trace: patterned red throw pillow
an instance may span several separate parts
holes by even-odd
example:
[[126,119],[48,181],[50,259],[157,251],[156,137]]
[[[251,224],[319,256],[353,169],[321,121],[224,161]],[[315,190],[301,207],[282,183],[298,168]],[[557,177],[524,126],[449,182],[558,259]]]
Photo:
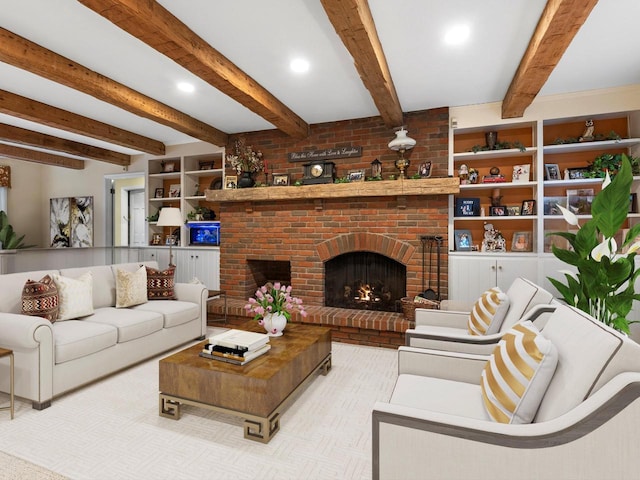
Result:
[[57,288],[52,278],[48,274],[39,281],[28,280],[24,286],[22,294],[22,313],[26,315],[37,316],[42,317],[54,323],[58,317],[59,305],[59,297]]
[[167,269],[163,271],[146,266],[147,278],[147,295],[149,300],[175,300],[175,280],[174,282],[175,267],[171,266]]

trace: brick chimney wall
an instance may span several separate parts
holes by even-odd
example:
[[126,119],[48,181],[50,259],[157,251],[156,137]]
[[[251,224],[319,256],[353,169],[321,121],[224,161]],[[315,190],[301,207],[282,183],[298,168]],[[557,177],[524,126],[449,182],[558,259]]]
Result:
[[[407,295],[414,296],[422,290],[422,259],[420,235],[441,235],[447,241],[448,206],[446,194],[424,197],[367,197],[332,199],[279,201],[273,202],[223,203],[217,212],[222,225],[220,270],[221,286],[232,297],[246,298],[254,292],[256,286],[248,267],[247,260],[289,261],[291,265],[291,281],[295,295],[301,297],[307,305],[323,306],[324,271],[323,263],[337,253],[360,249],[377,251],[404,263],[407,268]],[[387,144],[394,136],[394,129],[387,128],[378,117],[311,125],[309,136],[302,140],[294,140],[276,130],[245,133],[246,144],[263,152],[270,173],[291,174],[291,184],[303,177],[303,162],[288,163],[287,153],[343,146],[362,146],[363,152],[361,158],[335,159],[338,177],[346,176],[349,170],[364,168],[369,177],[372,161],[377,158],[381,161],[383,178],[399,173],[393,164],[398,155],[388,149]],[[448,107],[405,114],[405,125],[409,135],[417,141],[416,147],[405,155],[412,161],[407,175],[415,175],[421,162],[432,161],[432,176],[447,176]],[[442,267],[440,281],[442,297],[447,298],[447,255],[444,247],[441,255]],[[434,253],[434,273],[430,285],[435,288],[435,257]],[[255,179],[264,182],[264,175],[260,172]],[[226,148],[231,152],[234,136]]]

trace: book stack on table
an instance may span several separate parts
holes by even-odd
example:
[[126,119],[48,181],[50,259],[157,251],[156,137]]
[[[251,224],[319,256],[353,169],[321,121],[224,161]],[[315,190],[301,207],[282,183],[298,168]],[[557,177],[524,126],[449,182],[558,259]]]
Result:
[[221,361],[238,365],[243,365],[267,352],[272,347],[269,343],[269,336],[265,334],[232,329],[209,338],[209,342],[205,344],[203,350],[199,355],[206,358]]

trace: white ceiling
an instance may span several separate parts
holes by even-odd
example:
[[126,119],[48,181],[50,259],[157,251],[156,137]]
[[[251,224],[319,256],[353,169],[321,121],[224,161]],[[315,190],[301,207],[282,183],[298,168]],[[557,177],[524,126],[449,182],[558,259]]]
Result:
[[[543,9],[546,0],[368,0],[403,111],[502,101]],[[319,0],[236,0],[230,1],[194,0],[158,0],[162,5],[284,103],[309,124],[379,115],[370,95],[360,79],[349,54],[327,18]],[[274,126],[74,0],[0,0],[0,26],[227,133],[269,129]],[[640,0],[600,0],[540,93],[546,95],[640,83]],[[170,144],[192,143],[191,137],[15,67],[0,63],[0,88],[33,99]],[[134,151],[0,114],[1,122],[133,155]],[[446,27],[456,23],[467,23],[472,33],[466,46],[447,47],[442,39]],[[304,57],[312,64],[307,74],[292,74],[288,66],[292,57]],[[197,86],[194,94],[181,93],[174,85],[183,79]]]

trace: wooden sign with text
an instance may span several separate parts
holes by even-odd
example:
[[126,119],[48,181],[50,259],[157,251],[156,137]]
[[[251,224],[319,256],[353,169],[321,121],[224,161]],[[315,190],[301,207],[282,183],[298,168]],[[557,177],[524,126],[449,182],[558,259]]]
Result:
[[342,158],[362,157],[362,147],[338,147],[336,148],[330,148],[318,150],[312,150],[300,152],[293,152],[288,154],[288,158],[289,162],[295,162],[323,160]]

